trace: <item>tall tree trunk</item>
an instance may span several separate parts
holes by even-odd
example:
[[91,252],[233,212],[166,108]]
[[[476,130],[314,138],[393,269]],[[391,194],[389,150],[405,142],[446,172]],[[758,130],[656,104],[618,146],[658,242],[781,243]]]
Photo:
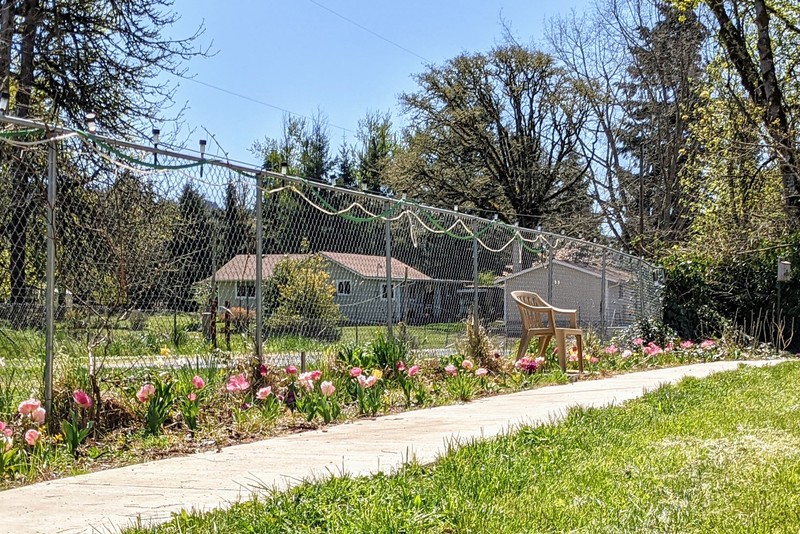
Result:
[[757,32],[756,48],[759,56],[757,66],[749,53],[747,45],[747,37],[742,29],[737,27],[728,15],[723,0],[708,0],[709,7],[720,25],[719,38],[740,78],[743,86],[753,102],[762,109],[762,119],[779,158],[779,166],[784,192],[784,209],[794,225],[800,225],[800,177],[798,173],[800,161],[799,148],[794,140],[789,127],[780,84],[775,71],[774,55],[770,33],[770,17],[764,0],[754,0],[755,25]]
[[[10,271],[11,301],[17,303],[25,301],[27,297],[26,265],[27,261],[27,231],[31,214],[32,204],[31,176],[34,171],[30,166],[22,162],[13,170],[12,181],[15,199],[9,234],[10,244]],[[34,57],[36,38],[40,17],[39,0],[26,0],[23,5],[23,18],[19,79],[19,85],[16,96],[16,112],[19,117],[26,118],[30,115],[34,77]]]
[[4,0],[0,2],[0,76],[2,80],[0,84],[0,90],[5,91],[9,90],[11,59],[11,47],[15,30],[14,23],[14,0]]
[[755,0],[754,4],[756,17],[755,21],[758,33],[757,43],[760,70],[763,81],[765,101],[763,107],[764,120],[775,145],[775,149],[779,157],[779,166],[783,184],[786,210],[792,221],[796,224],[800,223],[800,180],[798,176],[798,149],[789,126],[780,84],[776,75],[773,50],[770,34],[770,18],[764,0]]

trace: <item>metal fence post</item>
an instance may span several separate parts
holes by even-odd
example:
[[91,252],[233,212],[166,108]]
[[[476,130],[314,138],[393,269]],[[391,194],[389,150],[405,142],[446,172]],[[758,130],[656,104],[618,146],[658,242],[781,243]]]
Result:
[[478,246],[477,223],[474,223],[472,227],[473,237],[472,241],[473,245],[473,249],[472,254],[473,258],[473,280],[474,284],[473,299],[473,326],[476,334],[477,334],[479,323],[479,274],[478,255],[479,251]]
[[639,318],[640,320],[645,318],[645,284],[644,267],[644,263],[643,258],[639,258],[639,277],[640,281],[639,296]]
[[[389,339],[393,339],[393,314],[394,298],[392,284],[392,263],[391,265],[392,255],[391,222],[388,215],[385,221],[385,245],[386,267],[386,313],[387,335]],[[391,202],[387,202],[387,210],[391,206]]]
[[606,339],[606,332],[607,296],[607,267],[608,253],[606,249],[603,249],[602,264],[601,283],[600,306],[600,330],[602,339]]
[[548,275],[547,281],[548,285],[547,289],[548,299],[547,297],[548,302],[552,304],[553,300],[553,283],[554,285],[553,276],[554,252],[554,246],[550,245],[548,248]]
[[54,308],[55,276],[55,213],[56,191],[57,161],[57,153],[55,141],[51,141],[48,145],[48,178],[46,215],[47,219],[46,260],[46,287],[45,304],[46,320],[45,347],[46,353],[44,375],[45,397],[45,408],[47,415],[52,414],[54,347],[55,312]]
[[255,268],[256,284],[255,288],[256,310],[256,329],[255,334],[256,356],[259,364],[263,363],[263,342],[262,338],[263,328],[263,300],[262,296],[263,274],[263,188],[264,179],[263,174],[259,173],[256,177],[256,200],[255,204],[256,214],[256,238],[255,249],[256,257]]

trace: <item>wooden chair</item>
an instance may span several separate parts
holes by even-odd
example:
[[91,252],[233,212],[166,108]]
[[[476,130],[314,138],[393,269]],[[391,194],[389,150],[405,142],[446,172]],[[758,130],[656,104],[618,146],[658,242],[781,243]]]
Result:
[[[556,337],[558,350],[559,364],[563,371],[566,371],[566,336],[575,336],[578,353],[579,373],[583,373],[583,354],[582,331],[577,324],[577,310],[561,309],[553,307],[549,304],[536,293],[525,291],[514,291],[510,294],[518,307],[522,322],[522,334],[518,351],[517,359],[523,357],[527,351],[528,346],[533,337],[538,337],[539,352],[537,356],[543,356],[552,338]],[[558,327],[555,318],[560,315],[569,318],[569,327]]]

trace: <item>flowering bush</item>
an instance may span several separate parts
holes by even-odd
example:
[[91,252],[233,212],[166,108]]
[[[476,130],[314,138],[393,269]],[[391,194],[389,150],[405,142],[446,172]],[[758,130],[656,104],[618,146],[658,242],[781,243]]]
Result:
[[[356,384],[356,397],[359,413],[361,415],[369,415],[374,416],[382,408],[383,386],[383,373],[378,369],[374,369],[370,375],[365,375],[360,368],[353,368],[350,372],[351,380],[354,380]],[[357,369],[357,373],[353,372]]]
[[477,377],[471,372],[474,367],[473,361],[467,359],[463,359],[458,367],[451,363],[445,366],[444,370],[448,377],[445,384],[446,388],[452,397],[463,402],[468,402],[473,398],[477,391]]
[[335,395],[336,389],[333,383],[329,381],[319,382],[322,376],[322,372],[317,370],[299,374],[298,381],[302,389],[298,390],[297,404],[297,410],[305,415],[308,421],[312,421],[316,415],[320,416],[326,424],[338,418],[341,412],[341,407]]
[[197,420],[199,416],[201,400],[205,393],[205,381],[198,375],[194,375],[191,380],[191,385],[181,384],[179,396],[179,405],[183,420],[189,430],[193,433],[197,428]]
[[64,438],[64,442],[70,454],[77,458],[78,454],[78,450],[80,446],[92,430],[94,426],[94,421],[87,421],[88,417],[88,410],[92,407],[93,403],[92,399],[83,390],[76,390],[73,394],[73,400],[78,410],[71,410],[71,421],[61,421],[61,428]]
[[271,386],[267,386],[259,389],[256,393],[256,399],[257,403],[260,408],[262,417],[268,421],[272,421],[279,417],[281,409],[280,401],[274,393]]
[[[408,407],[412,404],[412,397],[416,397],[418,403],[422,397],[420,394],[414,395],[415,391],[418,393],[421,386],[415,378],[418,374],[420,369],[418,365],[413,365],[407,369],[405,362],[401,361],[396,365],[397,373],[397,380],[405,399],[405,406]],[[358,370],[360,375],[360,369],[353,368]]]
[[145,420],[146,432],[151,435],[157,435],[161,433],[161,429],[168,418],[172,407],[175,401],[174,383],[169,378],[162,380],[157,378],[153,380],[153,383],[147,383],[141,386],[136,396],[140,403],[147,404]]
[[544,366],[545,362],[545,358],[541,356],[537,357],[531,357],[525,356],[516,361],[515,368],[522,373],[532,374],[541,370]]

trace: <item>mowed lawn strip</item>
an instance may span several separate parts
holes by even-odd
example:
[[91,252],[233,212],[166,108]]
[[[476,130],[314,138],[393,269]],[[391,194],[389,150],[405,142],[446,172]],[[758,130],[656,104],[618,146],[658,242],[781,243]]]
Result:
[[234,505],[231,509],[199,515],[184,513],[154,530],[132,529],[126,533],[313,532],[450,532],[457,533],[604,532],[800,532],[800,362],[788,362],[774,367],[746,368],[701,379],[686,379],[676,386],[665,386],[623,406],[600,409],[573,409],[561,423],[523,429],[503,437],[456,448],[431,467],[411,464],[395,475],[358,478],[341,477],[302,485],[259,501],[253,500]]

